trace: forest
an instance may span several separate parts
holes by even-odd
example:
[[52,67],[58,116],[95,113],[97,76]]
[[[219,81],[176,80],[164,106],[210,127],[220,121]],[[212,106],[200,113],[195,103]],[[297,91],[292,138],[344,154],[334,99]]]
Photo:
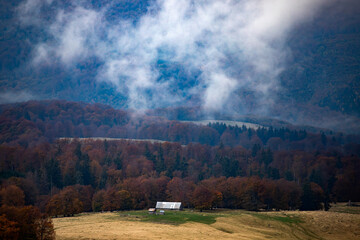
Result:
[[[295,129],[264,127],[256,129],[242,127],[231,127],[224,124],[211,124],[203,126],[127,111],[117,110],[105,105],[57,101],[32,101],[19,104],[0,105],[0,178],[1,182],[0,199],[0,219],[2,228],[0,234],[20,238],[29,235],[43,234],[45,239],[52,239],[54,232],[49,217],[70,216],[82,212],[113,211],[154,207],[157,201],[181,201],[185,207],[206,210],[217,208],[244,209],[255,211],[264,210],[306,210],[329,209],[332,202],[345,201],[360,201],[360,153],[359,136],[332,132],[313,132]],[[158,139],[166,142],[154,142],[112,139],[110,138],[147,139]],[[90,139],[93,137],[108,137],[108,140]]]

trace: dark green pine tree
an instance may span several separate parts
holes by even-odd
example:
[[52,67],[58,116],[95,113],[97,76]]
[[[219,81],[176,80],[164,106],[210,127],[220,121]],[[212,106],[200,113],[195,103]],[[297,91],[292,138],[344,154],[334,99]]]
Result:
[[52,158],[44,164],[46,169],[48,182],[50,183],[50,187],[53,187],[62,188],[63,184],[62,183],[62,177],[61,172],[58,161],[53,158]]
[[157,157],[156,156],[155,168],[158,173],[159,173],[165,170],[165,165],[163,155],[163,150],[161,146],[161,144],[159,150]]
[[82,171],[84,185],[93,185],[92,177],[90,169],[90,160],[88,154],[84,154],[83,156],[82,154],[81,165],[81,173]]
[[303,210],[316,210],[316,205],[314,202],[314,198],[312,193],[310,184],[309,183],[305,183],[303,186],[303,193],[301,199],[301,205],[300,209]]
[[100,179],[97,187],[99,188],[97,189],[104,189],[106,187],[107,177],[108,179],[107,170],[104,168],[103,167]]
[[301,201],[302,203],[300,207],[300,210],[317,210],[322,208],[322,204],[324,201],[323,197],[317,195],[311,188],[311,184],[309,183],[305,183],[303,186],[303,194],[301,198]]
[[83,154],[81,150],[81,145],[82,144],[78,143],[75,149],[74,153],[77,158],[75,169],[76,173],[75,175],[76,183],[82,185],[93,185],[92,174],[91,176],[90,165],[90,160],[88,154]]
[[254,144],[252,148],[252,150],[251,154],[254,158],[256,156],[258,152],[261,148],[262,147],[258,144]]

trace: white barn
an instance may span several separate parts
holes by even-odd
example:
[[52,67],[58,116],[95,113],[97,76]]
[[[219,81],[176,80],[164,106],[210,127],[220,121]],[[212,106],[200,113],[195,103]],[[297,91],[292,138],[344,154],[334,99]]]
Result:
[[181,202],[157,202],[156,205],[156,209],[171,210],[180,210],[182,209],[182,205]]

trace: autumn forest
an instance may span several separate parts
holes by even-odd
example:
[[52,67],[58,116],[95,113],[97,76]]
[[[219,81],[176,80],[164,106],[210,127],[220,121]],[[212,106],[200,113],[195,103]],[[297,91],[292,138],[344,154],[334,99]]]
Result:
[[[157,201],[181,201],[185,207],[202,210],[218,208],[245,209],[254,211],[263,210],[306,210],[329,209],[334,201],[360,201],[360,167],[359,136],[332,132],[314,132],[296,129],[264,127],[254,129],[243,126],[233,127],[218,123],[201,126],[190,123],[168,120],[164,118],[116,110],[106,105],[78,103],[62,101],[31,101],[26,103],[5,105],[0,105],[0,158],[1,198],[0,220],[7,232],[5,236],[35,236],[40,233],[50,238],[54,234],[49,216],[70,216],[82,212],[139,209],[154,207]],[[135,139],[158,139],[140,142]],[[96,137],[106,137],[105,141]]]

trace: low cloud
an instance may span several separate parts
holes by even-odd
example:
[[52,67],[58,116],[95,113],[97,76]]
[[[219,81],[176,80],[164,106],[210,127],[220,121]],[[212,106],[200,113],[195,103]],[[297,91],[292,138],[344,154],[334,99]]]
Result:
[[[75,66],[78,62],[94,56],[102,62],[97,75],[97,80],[112,83],[128,100],[128,108],[144,109],[183,104],[189,98],[194,97],[199,98],[204,109],[210,111],[219,111],[236,99],[235,94],[242,90],[253,91],[257,103],[265,109],[271,105],[270,92],[278,88],[277,77],[284,67],[287,54],[286,39],[290,31],[296,26],[306,21],[311,21],[319,8],[329,1],[323,0],[300,0],[296,1],[280,0],[197,0],[159,0],[151,2],[147,11],[136,20],[121,18],[110,22],[106,15],[113,5],[109,4],[97,9],[85,5],[82,1],[74,1],[70,7],[57,7],[56,16],[43,25],[49,37],[37,43],[34,49],[34,63],[47,62],[51,64],[60,62],[67,67]],[[28,0],[18,6],[24,20],[39,9],[53,6],[56,1]],[[179,78],[179,68],[185,77]],[[169,68],[175,70],[169,73],[165,71]]]
[[68,65],[74,64],[77,61],[82,60],[94,54],[94,48],[98,42],[96,24],[101,21],[100,14],[92,10],[89,10],[82,7],[76,7],[73,11],[69,12],[63,10],[59,10],[55,20],[47,30],[53,40],[47,41],[37,44],[35,51],[34,63],[38,64],[41,61],[46,60],[51,63],[51,60],[59,59],[63,64]]
[[44,23],[44,19],[41,18],[41,12],[43,8],[46,8],[50,6],[53,2],[53,0],[26,0],[22,2],[21,2],[17,8],[18,17],[21,24],[27,26],[35,25],[36,26],[40,26]]
[[26,91],[8,91],[0,93],[0,104],[6,104],[10,103],[23,102],[36,99],[36,96]]

